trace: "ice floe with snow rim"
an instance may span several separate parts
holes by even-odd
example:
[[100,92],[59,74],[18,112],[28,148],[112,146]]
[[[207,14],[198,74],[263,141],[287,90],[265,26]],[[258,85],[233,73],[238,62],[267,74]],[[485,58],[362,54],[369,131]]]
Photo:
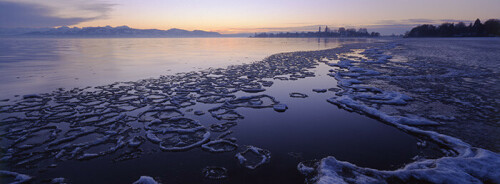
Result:
[[[411,163],[400,169],[392,171],[384,171],[373,169],[359,167],[347,162],[339,161],[333,157],[329,157],[323,158],[315,168],[318,173],[316,178],[311,179],[316,183],[322,184],[339,183],[355,183],[359,184],[366,183],[455,183],[500,183],[500,171],[497,166],[500,166],[500,156],[496,153],[483,149],[471,148],[466,150],[458,156],[454,157],[444,157],[437,159],[427,159]],[[300,170],[305,174],[312,172],[311,168]]]
[[267,150],[252,146],[247,146],[247,148],[242,152],[236,154],[235,156],[239,161],[240,164],[245,167],[249,169],[255,169],[260,166],[270,161],[271,155],[269,151]]
[[188,135],[183,135],[176,137],[172,137],[168,139],[166,139],[160,142],[159,146],[161,150],[166,151],[183,151],[191,149],[195,147],[197,147],[208,141],[210,137],[210,132],[200,132],[202,133],[197,133],[193,135],[187,136]]
[[157,119],[168,119],[174,117],[179,117],[184,115],[183,113],[176,108],[153,108],[140,113],[138,117],[139,121],[149,121]]
[[220,120],[230,120],[243,119],[244,117],[233,109],[242,107],[249,108],[269,108],[279,103],[274,97],[268,95],[262,94],[264,95],[245,96],[230,100],[225,101],[222,105],[208,110],[212,116]]
[[150,122],[145,125],[146,132],[146,136],[150,141],[154,143],[159,143],[160,150],[169,151],[181,151],[190,149],[199,146],[204,143],[207,142],[210,136],[210,132],[203,126],[198,122],[192,119],[186,118],[172,118],[165,121],[159,120],[154,120]]
[[334,66],[342,68],[348,68],[354,65],[351,63],[354,61],[346,60],[342,60],[336,63],[328,63],[329,66]]
[[144,138],[140,136],[134,136],[133,138],[129,139],[128,144],[131,147],[137,147],[141,145],[144,141]]
[[327,89],[312,89],[313,92],[319,93],[323,93],[327,92]]
[[261,88],[244,88],[242,89],[241,90],[248,93],[257,93],[265,91],[265,89]]
[[204,115],[206,113],[203,111],[201,111],[197,110],[199,111],[195,111],[192,113],[198,116]]
[[289,93],[289,96],[293,98],[306,98],[309,96],[306,94],[295,92],[291,92],[293,93]]
[[238,145],[229,140],[224,139],[220,139],[218,140],[210,141],[206,143],[201,146],[203,150],[208,151],[213,153],[230,152],[236,150],[238,147]]
[[210,125],[210,131],[215,132],[223,132],[229,130],[229,128],[230,128],[237,125],[237,123],[235,122],[227,122],[223,123],[215,124]]
[[227,178],[228,176],[227,172],[228,172],[226,168],[222,167],[212,166],[207,166],[202,170],[202,174],[205,178],[218,180]]
[[395,116],[391,116],[377,109],[367,106],[363,104],[358,101],[354,100],[348,95],[346,95],[339,97],[334,97],[327,99],[327,101],[340,107],[350,111],[356,111],[365,114],[369,116],[375,117],[385,122],[389,122],[393,124],[419,125],[440,125],[441,123],[428,120],[424,118],[415,116],[409,117]]
[[275,111],[280,112],[285,112],[288,108],[289,107],[285,104],[276,104],[278,105],[274,105],[273,107]]

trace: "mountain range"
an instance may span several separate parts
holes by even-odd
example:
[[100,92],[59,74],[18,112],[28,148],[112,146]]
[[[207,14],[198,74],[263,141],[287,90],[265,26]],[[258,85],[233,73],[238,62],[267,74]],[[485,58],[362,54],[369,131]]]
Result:
[[0,33],[5,33],[2,35],[19,36],[27,36],[56,37],[247,37],[251,34],[221,34],[217,32],[213,32],[198,30],[191,31],[180,29],[175,28],[167,30],[151,29],[137,29],[126,26],[110,27],[112,26],[98,27],[82,27],[84,28],[74,27],[72,28],[65,26],[56,28],[34,29],[18,29],[20,28],[12,29],[0,29]]

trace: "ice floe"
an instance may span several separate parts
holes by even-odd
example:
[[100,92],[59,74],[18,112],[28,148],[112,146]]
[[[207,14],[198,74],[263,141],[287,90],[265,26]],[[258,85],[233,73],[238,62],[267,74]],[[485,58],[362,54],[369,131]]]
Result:
[[227,178],[228,177],[228,173],[227,169],[223,167],[211,166],[207,166],[202,170],[202,174],[205,178],[218,180]]
[[210,141],[200,146],[205,150],[214,153],[226,152],[230,152],[236,150],[238,147],[239,146],[231,141],[223,139],[219,139],[219,140]]
[[240,164],[245,167],[249,169],[255,169],[260,166],[270,161],[271,155],[269,151],[267,150],[252,146],[247,146],[247,148],[242,152],[237,153],[235,156],[239,161]]
[[287,110],[288,108],[289,107],[285,104],[276,104],[278,105],[274,105],[273,107],[275,111],[279,112],[283,112]]
[[327,89],[312,89],[313,92],[319,93],[323,93],[327,92]]
[[309,96],[306,94],[295,92],[293,92],[289,94],[290,97],[295,98],[306,98]]

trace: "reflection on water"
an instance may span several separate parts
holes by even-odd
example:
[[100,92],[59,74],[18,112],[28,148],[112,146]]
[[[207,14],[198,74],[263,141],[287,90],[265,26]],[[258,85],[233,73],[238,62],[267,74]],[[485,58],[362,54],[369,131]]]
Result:
[[169,74],[204,69],[211,67],[224,67],[230,65],[253,62],[275,53],[283,52],[324,49],[336,47],[343,43],[362,42],[371,41],[367,39],[297,38],[162,38],[122,38],[100,39],[76,39],[62,38],[58,39],[46,38],[0,38],[0,73],[2,73],[0,98],[11,98],[15,95],[34,93],[48,92],[61,87],[68,88],[103,85],[118,81],[132,81]]
[[[40,173],[37,167],[21,171],[42,179],[64,177],[73,183],[130,183],[142,175],[150,175],[158,178],[165,183],[214,183],[219,181],[206,180],[200,173],[207,166],[220,166],[229,169],[227,183],[302,183],[305,179],[295,168],[300,161],[320,159],[330,155],[362,166],[383,169],[395,169],[410,161],[422,151],[417,147],[415,138],[396,129],[364,116],[337,108],[326,101],[335,92],[315,93],[311,89],[320,88],[328,88],[337,86],[336,80],[328,75],[330,67],[320,62],[317,68],[311,69],[316,76],[303,79],[284,81],[270,78],[275,84],[259,94],[269,94],[290,107],[286,112],[279,113],[269,108],[256,109],[244,108],[237,109],[244,116],[231,131],[241,150],[246,145],[253,145],[270,150],[272,157],[270,162],[255,170],[249,170],[240,166],[234,156],[235,152],[210,153],[197,148],[180,152],[159,151],[157,144],[147,140],[137,151],[142,152],[140,158],[128,159],[125,149],[119,150],[116,154],[125,156],[108,155],[104,154],[98,158],[82,161],[69,160],[57,161],[57,165]],[[9,39],[1,46],[6,48],[1,56],[0,71],[9,73],[1,82],[9,87],[0,89],[9,94],[37,93],[62,87],[108,84],[117,81],[134,80],[179,72],[244,63],[260,60],[272,53],[301,50],[314,50],[336,47],[344,42],[371,41],[369,40],[315,39],[255,39],[243,38],[173,39]],[[118,106],[125,108],[132,103],[142,103],[145,107],[138,107],[138,111],[144,111],[152,105],[162,107],[165,96],[159,96],[161,101],[148,100],[140,101],[129,100],[125,103],[118,103],[119,98],[109,100],[107,93],[87,94],[79,97],[68,99],[68,108],[73,110],[71,99],[76,100],[75,104],[86,106],[98,112],[104,107],[110,111]],[[193,111],[210,112],[207,110],[222,104],[199,103],[183,107],[179,105],[178,110],[185,113],[185,117],[198,120],[205,127],[227,121],[214,118],[210,113],[195,115]],[[120,125],[121,119],[113,120],[108,124],[88,117],[77,120],[76,126],[95,126],[102,130],[118,130],[129,127]],[[82,136],[63,149],[68,149],[77,143],[99,141],[98,133],[83,134],[85,129],[76,129]],[[145,139],[142,131],[148,123],[139,122],[138,117],[129,117],[130,126],[138,125],[138,131],[124,131],[123,136],[130,134]],[[142,83],[132,88],[120,88],[125,96],[132,95],[128,93],[154,95],[141,90],[145,85],[158,83]],[[61,121],[72,116],[55,112],[46,117],[56,117],[59,113],[60,117],[49,121],[63,130],[69,126]],[[104,144],[84,151],[86,153],[95,153],[113,146],[114,140],[112,145]],[[247,69],[224,73],[225,77],[240,78]],[[290,92],[299,92],[308,95],[306,99],[289,97]],[[50,110],[59,110],[63,113],[67,113],[64,105],[57,108],[44,108]],[[239,97],[250,95],[240,91],[233,94]],[[196,139],[187,134],[176,137]],[[102,134],[112,134],[118,139],[118,134],[101,131]],[[171,97],[180,99],[182,93],[176,94]],[[188,82],[188,76],[177,82]],[[198,81],[207,80],[203,77],[192,79]],[[282,61],[294,62],[285,56]],[[356,52],[344,56],[354,56],[360,52]],[[124,158],[114,163],[114,158]],[[109,115],[115,117],[121,116],[116,113]],[[84,109],[78,108],[84,113]]]

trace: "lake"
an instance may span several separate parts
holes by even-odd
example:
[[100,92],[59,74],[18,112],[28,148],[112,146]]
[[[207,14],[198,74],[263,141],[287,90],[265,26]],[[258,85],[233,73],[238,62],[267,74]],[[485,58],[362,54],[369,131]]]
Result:
[[10,98],[15,95],[48,92],[58,88],[67,88],[104,85],[119,81],[135,81],[141,79],[197,70],[213,67],[225,67],[232,65],[252,62],[260,60],[272,54],[283,52],[315,50],[338,47],[341,43],[349,43],[361,41],[367,41],[367,39],[333,39],[301,38],[288,39],[244,38],[101,38],[82,39],[60,38],[0,38],[0,71],[2,75],[0,93],[0,98]]
[[[338,48],[344,44],[381,42],[385,40],[361,39],[312,39],[292,38],[288,39],[240,38],[171,38],[57,39],[1,38],[0,47],[1,96],[12,100],[0,103],[0,119],[4,122],[1,133],[10,137],[1,141],[3,150],[13,147],[11,162],[3,163],[3,168],[37,177],[38,181],[62,177],[73,183],[131,183],[145,174],[165,183],[303,183],[305,178],[297,169],[297,164],[304,161],[315,160],[330,156],[362,166],[380,169],[395,169],[413,161],[414,157],[426,151],[417,146],[418,139],[395,128],[365,116],[338,108],[326,101],[339,90],[335,78],[329,76],[330,65],[305,57],[308,53],[275,55],[265,62],[251,63],[281,52],[308,51]],[[165,142],[175,140],[177,145],[191,144],[200,138],[199,131],[210,132],[210,140],[225,140],[228,145],[238,144],[238,149],[232,150],[225,145],[218,145],[217,149],[226,150],[219,153],[209,152],[197,146],[175,151],[167,151],[160,146]],[[244,153],[246,145],[264,149],[270,152],[270,160],[254,169],[245,168],[235,157],[236,152]],[[281,68],[279,75],[294,70],[300,75],[315,74],[311,76],[285,79],[274,73],[260,79],[266,81],[265,91],[254,91],[252,79],[260,72],[266,73],[269,68]],[[228,177],[222,181],[204,178],[201,171],[208,166],[226,167]],[[213,128],[227,122],[236,122],[227,139]],[[214,102],[200,102],[202,97],[211,95],[214,90],[229,100]],[[178,117],[169,117],[171,112],[200,123],[170,124],[166,122],[176,122]],[[288,105],[286,112],[276,112],[272,107],[278,103]],[[281,67],[280,62],[300,60],[296,66]],[[227,92],[232,86],[241,84],[251,92],[238,90]],[[222,111],[212,110],[224,103],[239,104],[236,108],[222,105]],[[224,68],[231,65],[237,66],[226,70],[205,70],[209,68]],[[211,87],[216,82],[224,83],[224,89]],[[291,97],[294,92],[309,96],[305,98]],[[283,59],[275,65],[268,65],[274,58]],[[318,89],[332,89],[325,92],[312,92]],[[166,135],[175,126],[177,133]],[[139,81],[134,83],[114,83],[124,81]],[[21,99],[24,94],[49,94],[25,96]],[[155,119],[166,124],[156,125]],[[211,71],[208,75],[197,71]],[[187,74],[175,73],[195,71]],[[153,110],[156,114],[146,115]],[[263,71],[251,70],[256,67]],[[157,111],[168,112],[160,115]],[[156,136],[162,140],[155,142]]]

